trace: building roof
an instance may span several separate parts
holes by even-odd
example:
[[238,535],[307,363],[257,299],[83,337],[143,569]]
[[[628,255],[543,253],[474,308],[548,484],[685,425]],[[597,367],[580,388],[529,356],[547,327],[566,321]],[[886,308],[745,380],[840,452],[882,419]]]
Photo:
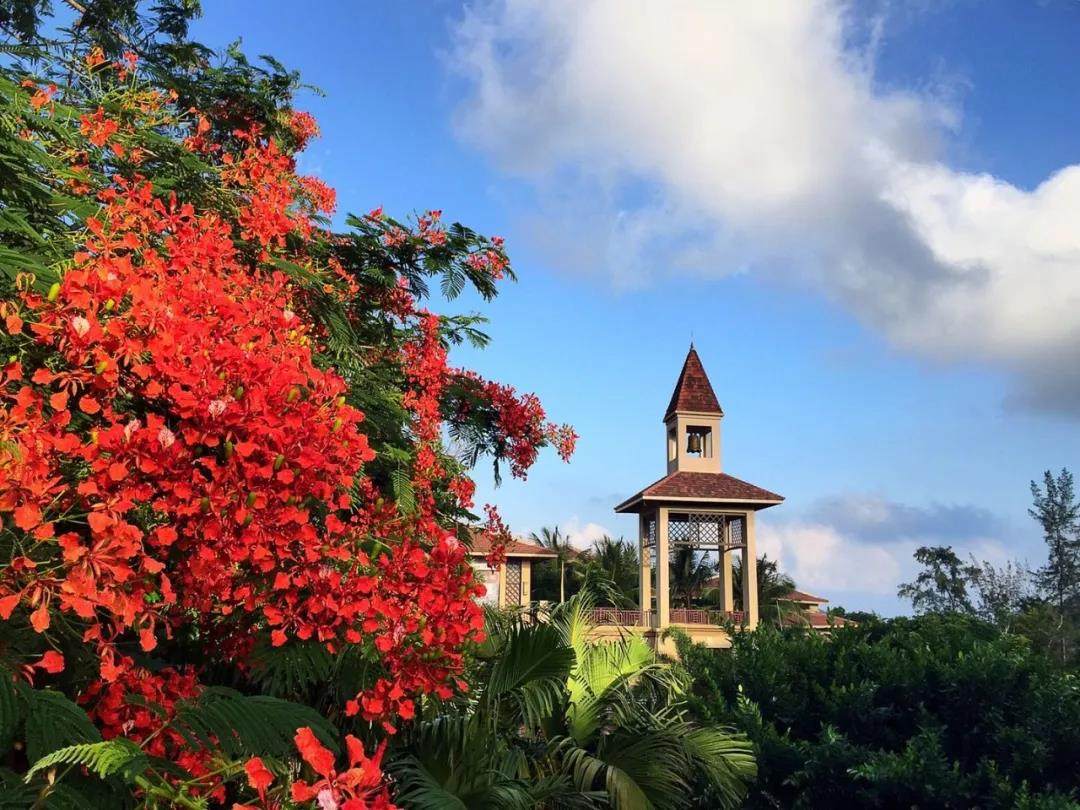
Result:
[[[507,557],[552,558],[558,556],[555,552],[543,547],[517,538],[514,538],[506,544],[505,552]],[[486,556],[490,553],[492,545],[489,537],[480,531],[472,531],[472,546],[469,552],[470,556]]]
[[782,601],[786,601],[802,603],[821,604],[825,604],[830,601],[824,598],[815,596],[798,590],[794,590],[782,597]]
[[856,625],[858,623],[841,616],[831,615],[818,611],[800,613],[796,616],[786,616],[784,621],[792,621],[795,623],[803,622],[815,629],[827,629],[831,627],[838,627],[846,625]]
[[664,417],[665,421],[677,411],[723,415],[723,412],[695,348],[691,345]]
[[676,471],[655,482],[615,507],[615,512],[635,512],[640,504],[646,501],[688,501],[759,504],[763,507],[778,504],[785,500],[782,496],[724,473]]

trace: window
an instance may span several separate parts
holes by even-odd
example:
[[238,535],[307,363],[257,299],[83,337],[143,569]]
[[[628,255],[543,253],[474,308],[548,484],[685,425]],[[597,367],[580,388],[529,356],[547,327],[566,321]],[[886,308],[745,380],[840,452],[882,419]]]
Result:
[[669,430],[667,435],[668,439],[668,460],[673,461],[677,455],[677,447],[676,432],[674,428]]
[[472,560],[471,563],[474,570],[487,589],[484,596],[480,598],[480,602],[498,606],[499,602],[499,573],[498,569],[493,571],[488,568],[485,562]]

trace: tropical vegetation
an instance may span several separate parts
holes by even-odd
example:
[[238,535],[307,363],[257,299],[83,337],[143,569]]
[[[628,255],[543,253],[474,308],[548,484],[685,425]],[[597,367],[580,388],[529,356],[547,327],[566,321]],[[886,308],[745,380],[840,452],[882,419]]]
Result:
[[693,682],[691,709],[700,722],[736,725],[752,739],[757,753],[758,778],[747,799],[747,807],[831,807],[1076,808],[1080,791],[1075,752],[1080,750],[1080,686],[1074,673],[1063,672],[1022,638],[967,615],[929,613],[921,617],[866,621],[832,631],[829,637],[799,629],[779,630],[764,624],[754,632],[735,634],[732,650],[719,653],[681,641],[678,649]]
[[526,621],[520,616],[489,616],[489,637],[477,650],[470,675],[475,690],[431,718],[420,718],[403,734],[404,753],[391,759],[388,768],[397,782],[399,799],[408,806],[428,808],[515,808],[592,806],[599,803],[618,808],[683,808],[706,796],[711,808],[737,807],[756,769],[749,741],[719,724],[696,724],[688,714],[689,677],[681,666],[660,660],[641,636],[629,634],[603,641],[592,640],[591,601],[586,591],[559,605],[539,621]]
[[1080,681],[1076,658],[1080,524],[1071,475],[1066,470],[1032,484],[1032,513],[1047,542],[1047,561],[1033,571],[1025,564],[963,560],[949,547],[922,547],[914,555],[920,568],[913,580],[900,586],[899,594],[912,600],[917,617],[883,620],[870,614],[858,614],[858,623],[833,628],[827,635],[796,627],[780,629],[765,621],[753,632],[736,633],[730,652],[709,650],[679,638],[679,654],[693,681],[690,709],[699,722],[735,725],[754,742],[759,775],[746,800],[747,807],[891,807],[1080,808],[1080,779],[1075,764],[1080,745]]
[[[482,316],[432,313],[431,284],[449,301],[469,286],[486,301],[512,273],[500,239],[485,237],[430,210],[399,220],[376,208],[333,229],[334,192],[318,179],[297,174],[296,156],[319,132],[314,118],[292,107],[299,80],[270,57],[254,65],[235,48],[219,56],[189,40],[186,29],[197,2],[115,0],[71,4],[71,19],[52,18],[50,3],[12,0],[0,4],[5,56],[0,68],[0,630],[0,791],[5,806],[66,807],[389,807],[392,800],[382,766],[388,741],[412,720],[467,692],[466,657],[485,638],[478,583],[466,556],[474,488],[468,468],[483,457],[523,478],[545,445],[568,458],[576,436],[547,419],[537,398],[449,364],[448,349],[463,340],[483,346]],[[485,521],[497,564],[507,531],[492,506]]]

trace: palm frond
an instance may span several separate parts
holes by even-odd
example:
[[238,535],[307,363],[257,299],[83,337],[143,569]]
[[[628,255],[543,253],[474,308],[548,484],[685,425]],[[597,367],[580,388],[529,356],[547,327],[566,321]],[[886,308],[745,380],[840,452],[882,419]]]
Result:
[[403,806],[437,810],[501,808],[526,810],[537,806],[530,784],[518,778],[516,763],[501,738],[475,716],[459,715],[442,715],[433,720],[418,724],[407,732],[408,753],[392,758],[388,766],[397,783],[396,799]]
[[575,650],[565,643],[559,630],[547,624],[526,625],[519,622],[510,628],[492,668],[484,693],[484,707],[490,710],[495,709],[501,700],[508,697],[516,704],[520,718],[530,728],[540,724],[542,718],[550,714],[563,698],[566,682],[575,661]]
[[691,760],[691,766],[704,774],[723,802],[723,807],[737,808],[746,794],[748,784],[756,777],[757,768],[752,745],[746,737],[730,729],[712,728],[687,728],[682,736],[684,748]]

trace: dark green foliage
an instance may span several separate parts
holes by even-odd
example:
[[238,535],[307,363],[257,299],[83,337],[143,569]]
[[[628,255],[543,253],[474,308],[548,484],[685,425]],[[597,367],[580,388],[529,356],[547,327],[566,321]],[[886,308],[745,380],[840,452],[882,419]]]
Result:
[[[789,594],[796,586],[795,581],[780,569],[778,561],[770,559],[766,554],[758,558],[756,567],[759,605],[763,612],[767,607],[770,611],[780,602],[787,599]],[[736,608],[742,610],[742,562],[741,555],[735,555],[732,564],[733,594]]]
[[539,533],[533,532],[528,538],[532,542],[556,553],[555,558],[538,561],[533,565],[532,593],[534,599],[544,601],[564,601],[577,592],[579,588],[572,575],[573,562],[577,557],[577,553],[570,545],[567,538],[556,525],[555,528],[543,527]]
[[1048,548],[1048,561],[1037,571],[1037,584],[1060,611],[1080,595],[1080,511],[1080,504],[1075,497],[1073,475],[1064,468],[1057,477],[1053,476],[1050,471],[1045,471],[1042,488],[1034,481],[1030,482],[1034,505],[1028,512],[1041,525]]
[[293,738],[298,728],[309,726],[328,748],[337,751],[337,733],[332,725],[316,711],[306,706],[263,695],[247,696],[223,687],[207,687],[197,699],[177,705],[175,717],[167,724],[181,734],[192,749],[204,748],[220,752],[229,757],[244,758],[256,755],[286,756],[294,752]]
[[1040,524],[1047,547],[1048,554],[1046,563],[1035,572],[1035,581],[1041,595],[1045,598],[1050,611],[1044,611],[1050,631],[1045,641],[1063,664],[1076,659],[1080,634],[1080,501],[1076,500],[1073,475],[1064,468],[1056,477],[1049,470],[1044,473],[1042,487],[1034,481],[1030,482],[1034,505],[1028,512]]
[[717,566],[711,562],[708,556],[689,548],[678,548],[671,557],[669,578],[671,605],[689,608],[702,596],[709,580],[717,570]]
[[1080,790],[1076,761],[1080,746],[1080,686],[1074,674],[1063,673],[1024,640],[973,618],[952,614],[869,622],[836,630],[828,638],[796,629],[783,631],[764,626],[753,632],[737,634],[731,651],[711,651],[681,641],[680,652],[695,684],[690,705],[702,721],[733,724],[747,733],[757,746],[759,777],[749,807],[1073,807]]
[[46,754],[68,745],[102,740],[100,734],[81,708],[60,693],[52,690],[35,690],[23,687],[21,691],[25,704],[25,745],[28,761],[33,763]]
[[572,565],[572,578],[579,589],[585,587],[586,582],[593,588],[598,606],[637,607],[638,601],[640,568],[637,544],[620,538],[614,539],[606,535],[594,541],[591,548],[579,554]]
[[919,547],[914,554],[915,559],[923,568],[912,582],[903,584],[898,588],[898,597],[910,600],[916,613],[939,612],[953,612],[972,613],[974,609],[967,591],[968,584],[979,571],[976,567],[964,564],[950,546]]

